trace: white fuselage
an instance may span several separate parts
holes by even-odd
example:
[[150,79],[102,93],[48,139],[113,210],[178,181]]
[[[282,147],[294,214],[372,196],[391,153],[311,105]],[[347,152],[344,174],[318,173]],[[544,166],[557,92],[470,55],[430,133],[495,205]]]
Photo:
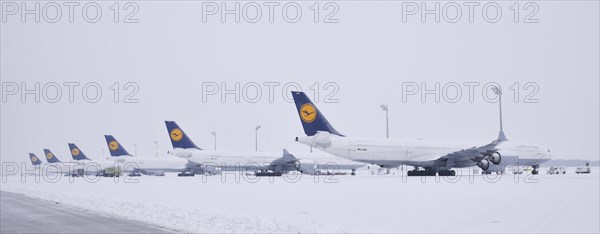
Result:
[[[396,167],[402,165],[407,165],[425,167],[431,167],[436,166],[437,160],[446,155],[466,149],[484,145],[487,143],[481,142],[437,141],[427,140],[385,139],[370,139],[346,137],[342,137],[324,132],[320,132],[313,136],[298,137],[298,142],[315,147],[331,154],[353,160],[365,163],[374,164],[386,167]],[[501,143],[496,147],[502,156],[501,164],[508,165],[512,163],[517,163],[521,165],[538,165],[546,161],[550,160],[550,153],[547,149],[537,146],[529,144],[522,144],[510,141],[506,141]],[[463,159],[454,161],[447,167],[467,167],[474,166],[476,162],[468,158],[461,158]]]
[[[283,155],[282,152],[262,152],[240,151],[215,151],[191,149],[175,149],[168,153],[183,158],[195,163],[206,166],[218,167],[224,170],[236,170],[240,171],[249,170],[272,170],[277,160],[282,160]],[[293,153],[293,155],[301,163],[312,164],[319,169],[329,170],[333,168],[341,170],[352,170],[366,165],[359,162],[353,161],[327,154],[311,153]]]
[[130,171],[134,169],[144,170],[149,171],[158,171],[171,172],[184,171],[188,162],[187,160],[181,158],[169,156],[165,157],[144,157],[122,156],[118,156],[112,157],[109,160],[117,163],[121,166],[124,171]]
[[70,174],[76,169],[78,169],[82,167],[77,164],[72,162],[58,162],[54,163],[46,163],[38,166],[46,173],[55,173],[66,174]]
[[85,160],[73,160],[68,163],[76,164],[75,168],[78,169],[82,169],[84,170],[86,174],[94,174],[107,168],[119,166],[118,164],[113,161],[109,160],[87,160],[83,159]]

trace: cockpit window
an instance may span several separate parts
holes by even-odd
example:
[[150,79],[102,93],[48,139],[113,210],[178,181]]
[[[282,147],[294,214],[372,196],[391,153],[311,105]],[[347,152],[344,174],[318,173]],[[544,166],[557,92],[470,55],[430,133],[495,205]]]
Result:
[[549,151],[551,150],[547,149],[548,152],[551,152]]

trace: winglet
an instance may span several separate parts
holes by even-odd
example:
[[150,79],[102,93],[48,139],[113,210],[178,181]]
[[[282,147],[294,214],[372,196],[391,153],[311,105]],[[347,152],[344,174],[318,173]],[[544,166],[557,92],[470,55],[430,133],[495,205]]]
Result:
[[499,86],[493,86],[492,88],[493,92],[499,96],[499,115],[500,125],[500,129],[497,141],[504,141],[508,140],[505,135],[503,130],[502,107],[502,101],[501,103],[502,97],[502,92]]
[[283,154],[282,159],[285,161],[291,162],[292,161],[297,161],[297,158],[295,156],[285,149],[283,149]]
[[503,131],[501,130],[499,133],[498,137],[498,141],[504,141],[508,140],[505,135]]

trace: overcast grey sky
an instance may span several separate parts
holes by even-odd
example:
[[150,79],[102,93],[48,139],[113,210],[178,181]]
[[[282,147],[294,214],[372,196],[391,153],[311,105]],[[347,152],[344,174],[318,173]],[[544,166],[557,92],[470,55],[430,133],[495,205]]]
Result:
[[[163,120],[176,120],[201,148],[213,148],[212,130],[217,131],[219,150],[254,150],[254,125],[263,125],[259,132],[259,149],[265,151],[278,151],[285,147],[292,151],[308,151],[307,147],[293,142],[293,137],[304,134],[293,104],[284,100],[282,87],[294,81],[312,96],[315,89],[320,90],[318,106],[337,130],[349,136],[385,137],[385,116],[378,106],[387,103],[390,108],[390,137],[491,141],[498,135],[498,104],[484,101],[481,88],[489,82],[498,82],[504,89],[504,122],[506,135],[510,140],[537,144],[550,148],[556,158],[599,160],[599,27],[598,1],[536,1],[537,11],[530,19],[538,19],[538,23],[522,23],[536,6],[526,8],[521,1],[518,24],[514,22],[513,2],[498,2],[503,11],[498,23],[489,23],[482,17],[481,8],[488,2],[478,2],[473,23],[469,23],[467,8],[462,4],[462,19],[456,23],[450,23],[442,17],[440,24],[430,15],[423,24],[420,15],[405,15],[407,22],[403,22],[403,6],[400,2],[382,1],[335,2],[338,12],[329,19],[339,23],[322,23],[336,7],[320,5],[319,23],[314,22],[313,2],[298,2],[303,11],[298,23],[289,23],[280,15],[285,1],[275,8],[274,23],[268,23],[268,8],[259,1],[263,14],[259,23],[248,23],[242,15],[240,24],[230,14],[222,24],[219,14],[207,16],[204,24],[202,3],[189,1],[137,2],[138,10],[133,17],[139,23],[123,23],[123,18],[135,8],[121,9],[118,23],[113,22],[114,13],[109,7],[115,2],[99,2],[104,13],[97,23],[88,23],[80,16],[83,3],[75,9],[74,23],[68,23],[68,9],[64,5],[61,21],[50,24],[42,15],[40,24],[30,14],[22,24],[20,13],[9,15],[4,7],[0,32],[2,96],[7,98],[1,105],[1,161],[25,161],[29,151],[42,155],[42,148],[50,148],[63,160],[69,160],[67,142],[75,142],[90,157],[98,159],[105,148],[103,134],[112,134],[131,152],[137,143],[139,156],[153,156],[156,139],[162,152],[171,149]],[[431,90],[438,81],[442,87],[456,83],[462,87],[462,97],[455,104],[441,97],[438,104],[430,94],[424,104],[418,95],[409,95],[403,103],[403,84],[423,83]],[[50,103],[42,97],[40,103],[35,103],[33,95],[27,95],[27,102],[23,103],[19,94],[7,95],[8,85],[25,82],[30,90],[39,81],[41,89],[52,82],[60,83],[63,93],[58,103]],[[238,81],[242,95],[238,104],[230,94],[223,103],[219,95],[208,95],[203,103],[203,84],[223,83],[231,90]],[[95,81],[102,89],[102,96],[96,104],[82,100],[82,86]],[[122,103],[132,89],[124,90],[124,84],[134,82],[140,90],[133,97],[139,103]],[[63,82],[78,82],[72,104],[68,99],[68,88]],[[477,82],[472,104],[468,99],[466,82]],[[119,103],[113,102],[114,91],[110,88],[116,81],[120,84]],[[279,82],[274,88],[273,103],[268,100],[269,89],[264,82]],[[256,90],[252,82],[260,85],[263,94],[256,103],[251,103]],[[336,86],[335,103],[322,103]],[[519,83],[518,103],[514,101],[513,83]],[[537,99],[538,103],[523,103],[536,87],[538,91],[527,100]],[[53,96],[53,87],[48,87],[50,100]],[[449,99],[455,96],[449,86]]]

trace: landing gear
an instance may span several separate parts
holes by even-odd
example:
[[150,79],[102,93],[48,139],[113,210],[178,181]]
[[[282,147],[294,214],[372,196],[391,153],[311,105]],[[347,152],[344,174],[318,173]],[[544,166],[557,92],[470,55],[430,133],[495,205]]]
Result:
[[434,176],[438,173],[434,170],[429,169],[421,170],[417,169],[419,168],[414,168],[416,169],[407,172],[407,175],[410,176]]
[[418,167],[413,170],[407,172],[407,175],[410,176],[436,176],[436,174],[440,176],[456,176],[456,172],[453,170],[446,169],[437,171],[433,169],[429,168],[425,168],[424,170],[419,170],[419,168]]
[[352,169],[351,174],[353,176],[357,175],[356,174],[356,169]]
[[438,172],[438,175],[441,176],[455,176],[456,174],[457,173],[453,170],[442,170]]
[[255,176],[259,177],[270,176],[272,177],[277,176],[282,176],[282,173],[281,172],[265,171],[257,171],[255,174]]
[[195,175],[195,173],[190,171],[183,171],[185,172],[178,173],[178,175],[176,176],[181,177],[194,177]]
[[531,173],[531,174],[535,175],[539,174],[539,169],[538,171],[539,165],[533,165],[533,167],[532,165],[533,169]]

